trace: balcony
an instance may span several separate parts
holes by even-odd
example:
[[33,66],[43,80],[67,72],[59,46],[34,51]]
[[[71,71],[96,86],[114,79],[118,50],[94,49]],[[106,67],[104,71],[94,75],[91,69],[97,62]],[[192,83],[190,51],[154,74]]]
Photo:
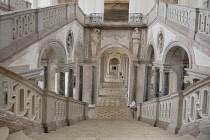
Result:
[[108,12],[106,13],[94,13],[90,14],[90,22],[92,23],[96,23],[111,22],[126,22],[135,23],[139,23],[143,22],[143,14],[139,13],[133,13],[127,14],[129,13],[113,12]]

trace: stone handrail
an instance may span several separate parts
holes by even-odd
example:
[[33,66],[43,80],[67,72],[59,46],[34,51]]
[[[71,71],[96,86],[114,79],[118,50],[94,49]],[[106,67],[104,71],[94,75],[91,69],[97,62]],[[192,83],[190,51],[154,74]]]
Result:
[[140,109],[141,115],[139,116],[141,121],[147,122],[153,126],[157,126],[169,131],[170,132],[176,134],[174,133],[178,133],[179,126],[181,122],[180,120],[181,114],[177,112],[180,105],[181,107],[182,102],[179,101],[182,99],[182,94],[181,92],[179,93],[174,93],[170,95],[156,98],[150,101],[145,102],[140,105],[141,106]]
[[23,0],[0,0],[0,3],[3,3],[5,5],[4,8],[4,9],[8,11],[15,10],[19,10],[31,8],[32,4],[30,2]]
[[208,35],[210,35],[210,11],[200,9],[199,11],[198,26],[198,32]]
[[[42,8],[22,10],[15,11],[9,12],[2,14],[0,14],[0,28],[1,32],[0,33],[0,61],[4,60],[15,53],[25,48],[31,44],[46,36],[76,19],[82,24],[84,25],[85,17],[85,15],[80,8],[76,4],[72,3],[67,3],[69,4],[64,4],[53,6]],[[18,42],[24,42],[22,43],[16,43]]]
[[147,16],[148,16],[148,24],[152,23],[156,18],[157,16],[157,12],[158,4],[156,4],[150,11]]
[[[166,96],[160,97],[140,104],[139,111],[139,119],[152,125],[160,127],[174,134],[179,132],[182,135],[186,134],[193,129],[191,126],[200,127],[195,129],[197,130],[198,128],[199,132],[201,132],[209,135],[209,132],[206,131],[208,126],[204,125],[209,123],[210,113],[210,77],[208,77],[194,84],[183,91]],[[157,110],[155,112],[155,110],[156,105],[157,106]]]
[[148,24],[152,23],[155,19],[157,19],[167,25],[193,40],[197,41],[198,42],[204,47],[208,49],[210,48],[210,40],[209,42],[210,28],[209,26],[210,22],[209,18],[210,16],[210,11],[208,10],[187,7],[185,6],[162,3],[158,2],[160,3],[156,3],[155,7],[152,9],[148,15]]
[[210,77],[207,78],[202,80],[194,84],[193,87],[189,88],[188,88],[183,92],[184,96],[183,103],[183,110],[182,121],[183,125],[201,120],[209,119],[210,117]]
[[[26,79],[15,73],[10,71],[5,68],[0,66],[0,111],[6,112],[16,116],[16,117],[27,118],[28,120],[36,122],[43,125],[45,132],[49,132],[57,128],[65,125],[69,125],[78,121],[88,119],[87,114],[88,104],[83,102],[78,101],[72,98],[62,96],[55,93],[51,91],[43,90],[32,82]],[[21,126],[26,130],[25,126]]]

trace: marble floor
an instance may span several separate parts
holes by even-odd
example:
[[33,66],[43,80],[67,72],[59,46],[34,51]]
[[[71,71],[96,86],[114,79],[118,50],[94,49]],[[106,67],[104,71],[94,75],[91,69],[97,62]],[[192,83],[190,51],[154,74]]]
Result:
[[121,81],[117,82],[107,82],[102,84],[103,89],[100,89],[99,94],[98,103],[99,101],[99,109],[97,118],[100,119],[106,118],[107,119],[127,119],[127,109],[126,105],[127,99],[126,92],[123,87],[123,85]]

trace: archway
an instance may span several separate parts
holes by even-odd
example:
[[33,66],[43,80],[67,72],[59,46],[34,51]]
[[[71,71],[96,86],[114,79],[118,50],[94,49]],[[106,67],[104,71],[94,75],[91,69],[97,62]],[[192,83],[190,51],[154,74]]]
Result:
[[146,101],[150,100],[154,98],[154,83],[155,69],[152,68],[155,61],[155,51],[153,45],[149,45],[148,50],[147,48],[146,54],[145,61],[146,59],[145,68],[145,76],[144,91],[144,101]]
[[[39,68],[44,67],[44,81],[43,88],[48,90],[58,92],[58,89],[61,88],[58,83],[57,81],[58,79],[58,74],[57,76],[58,71],[58,67],[62,67],[67,61],[67,58],[65,50],[63,46],[60,42],[55,41],[51,41],[45,43],[41,46],[39,51],[38,66]],[[65,85],[64,83],[63,85],[62,90],[63,95],[65,92]],[[65,83],[65,73],[63,73],[64,78],[63,81]]]
[[178,91],[186,89],[189,85],[184,82],[184,77],[187,76],[187,72],[186,72],[185,68],[190,68],[191,64],[190,63],[191,61],[190,56],[188,50],[180,46],[171,46],[165,54],[164,64],[168,66],[169,68],[169,72],[167,72],[169,76],[168,83],[169,81],[168,87],[169,85],[168,90],[169,94],[171,93],[178,92]]

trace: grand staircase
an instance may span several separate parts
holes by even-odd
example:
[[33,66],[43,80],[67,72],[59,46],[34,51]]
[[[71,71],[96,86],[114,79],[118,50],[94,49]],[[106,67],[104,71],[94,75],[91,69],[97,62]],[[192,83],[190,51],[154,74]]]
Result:
[[193,136],[187,135],[181,137],[176,135],[170,134],[166,131],[157,127],[152,127],[148,124],[134,120],[129,117],[129,110],[126,106],[127,96],[123,86],[122,82],[107,82],[102,84],[102,88],[99,93],[99,110],[96,119],[91,119],[77,123],[73,125],[60,128],[56,131],[53,131],[49,133],[45,133],[39,134],[35,132],[27,136],[22,131],[12,134],[8,136],[8,128],[1,128],[0,133],[5,140],[197,140]]

